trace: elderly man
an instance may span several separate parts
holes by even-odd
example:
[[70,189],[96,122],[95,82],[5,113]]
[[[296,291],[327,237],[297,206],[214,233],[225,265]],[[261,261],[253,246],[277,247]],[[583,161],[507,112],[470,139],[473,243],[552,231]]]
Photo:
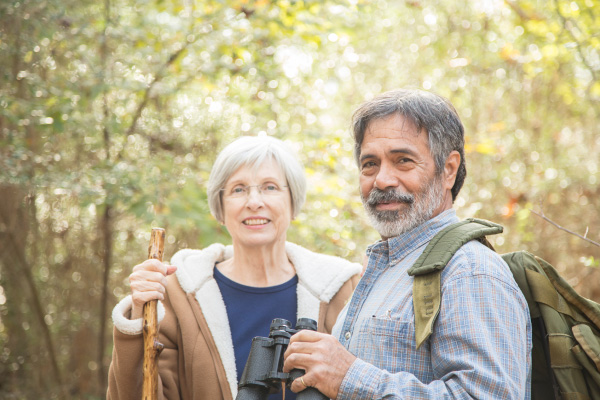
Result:
[[354,115],[353,123],[356,159],[360,170],[360,191],[369,219],[383,238],[367,249],[368,266],[350,302],[339,316],[332,335],[301,331],[292,338],[285,356],[285,372],[297,367],[306,370],[306,374],[292,383],[292,390],[298,392],[310,385],[333,399],[530,399],[531,373],[531,326],[527,304],[508,267],[498,255],[477,241],[468,242],[453,256],[441,275],[441,307],[431,335],[422,345],[416,346],[412,291],[413,279],[407,272],[436,233],[459,219],[452,207],[466,176],[464,156],[464,129],[454,108],[446,99],[432,93],[416,90],[396,90],[384,94],[360,106]]

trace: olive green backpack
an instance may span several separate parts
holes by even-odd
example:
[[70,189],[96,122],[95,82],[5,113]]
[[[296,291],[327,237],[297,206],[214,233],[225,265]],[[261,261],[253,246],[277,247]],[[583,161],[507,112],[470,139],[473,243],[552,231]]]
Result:
[[[600,305],[579,295],[558,273],[554,267],[545,261],[525,251],[519,251],[501,255],[509,267],[528,304],[531,317],[533,335],[532,366],[532,400],[546,400],[551,399],[574,400],[600,399]],[[441,272],[457,250],[470,240],[477,240],[494,250],[485,237],[503,232],[502,226],[483,220],[471,218],[445,228],[432,239],[421,256],[407,273],[414,277],[413,297],[415,320],[415,339],[418,347],[431,335],[436,318],[439,312],[441,299],[440,278]]]

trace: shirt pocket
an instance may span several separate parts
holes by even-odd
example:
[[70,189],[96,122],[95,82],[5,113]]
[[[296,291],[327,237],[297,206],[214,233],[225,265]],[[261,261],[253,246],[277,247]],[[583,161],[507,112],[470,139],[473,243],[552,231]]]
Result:
[[399,321],[388,318],[381,318],[373,316],[362,321],[358,335],[356,348],[362,353],[358,357],[380,368],[393,373],[397,372],[406,367],[410,362],[409,357],[414,351],[414,328],[412,322]]

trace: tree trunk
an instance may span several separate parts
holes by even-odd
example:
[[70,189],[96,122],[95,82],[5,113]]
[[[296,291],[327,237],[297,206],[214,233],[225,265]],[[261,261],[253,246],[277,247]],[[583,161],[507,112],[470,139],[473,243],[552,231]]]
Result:
[[102,392],[106,386],[107,374],[104,365],[104,354],[106,346],[107,309],[109,293],[109,279],[112,260],[112,206],[106,205],[102,220],[103,248],[103,271],[102,292],[100,302],[101,307],[100,312],[99,337],[98,340],[98,356],[97,354],[99,388]]
[[[27,260],[25,249],[27,245],[26,241],[28,230],[28,214],[23,201],[23,192],[17,188],[5,186],[2,191],[3,195],[2,207],[0,207],[0,222],[6,229],[0,233],[0,242],[5,245],[0,250],[0,260],[11,277],[29,292],[30,296],[29,300],[34,317],[39,325],[48,355],[51,373],[57,383],[57,386],[62,387],[62,377],[50,331],[45,321],[45,314],[30,264]],[[12,299],[13,303],[18,303],[18,299]],[[34,201],[31,197],[28,201]]]
[[[106,341],[107,315],[109,292],[109,280],[112,261],[112,236],[113,232],[112,221],[112,216],[113,208],[110,199],[110,192],[105,203],[104,213],[101,224],[103,247],[103,271],[102,290],[100,302],[100,330],[98,340],[98,353],[97,357],[99,390],[104,393],[107,383],[107,373],[105,368],[104,355],[106,347]],[[101,72],[101,80],[104,88],[102,97],[103,123],[103,137],[106,156],[106,160],[110,163],[110,132],[108,127],[109,119],[109,113],[107,85],[108,54],[107,31],[110,24],[110,0],[104,0],[104,13],[105,25],[102,37],[100,52],[102,65]]]

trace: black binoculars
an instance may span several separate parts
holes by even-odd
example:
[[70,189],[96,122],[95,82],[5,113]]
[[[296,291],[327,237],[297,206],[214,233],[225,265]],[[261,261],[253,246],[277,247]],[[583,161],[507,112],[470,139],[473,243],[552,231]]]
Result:
[[[295,369],[287,373],[283,373],[283,357],[292,335],[304,329],[316,331],[318,322],[308,318],[299,318],[294,330],[288,320],[277,318],[272,320],[270,327],[269,337],[257,337],[253,338],[248,359],[238,385],[238,393],[235,400],[265,400],[269,394],[278,392],[283,381],[289,386],[293,380],[304,375],[304,370]],[[329,399],[313,387],[308,387],[297,394],[297,400],[320,400]]]

